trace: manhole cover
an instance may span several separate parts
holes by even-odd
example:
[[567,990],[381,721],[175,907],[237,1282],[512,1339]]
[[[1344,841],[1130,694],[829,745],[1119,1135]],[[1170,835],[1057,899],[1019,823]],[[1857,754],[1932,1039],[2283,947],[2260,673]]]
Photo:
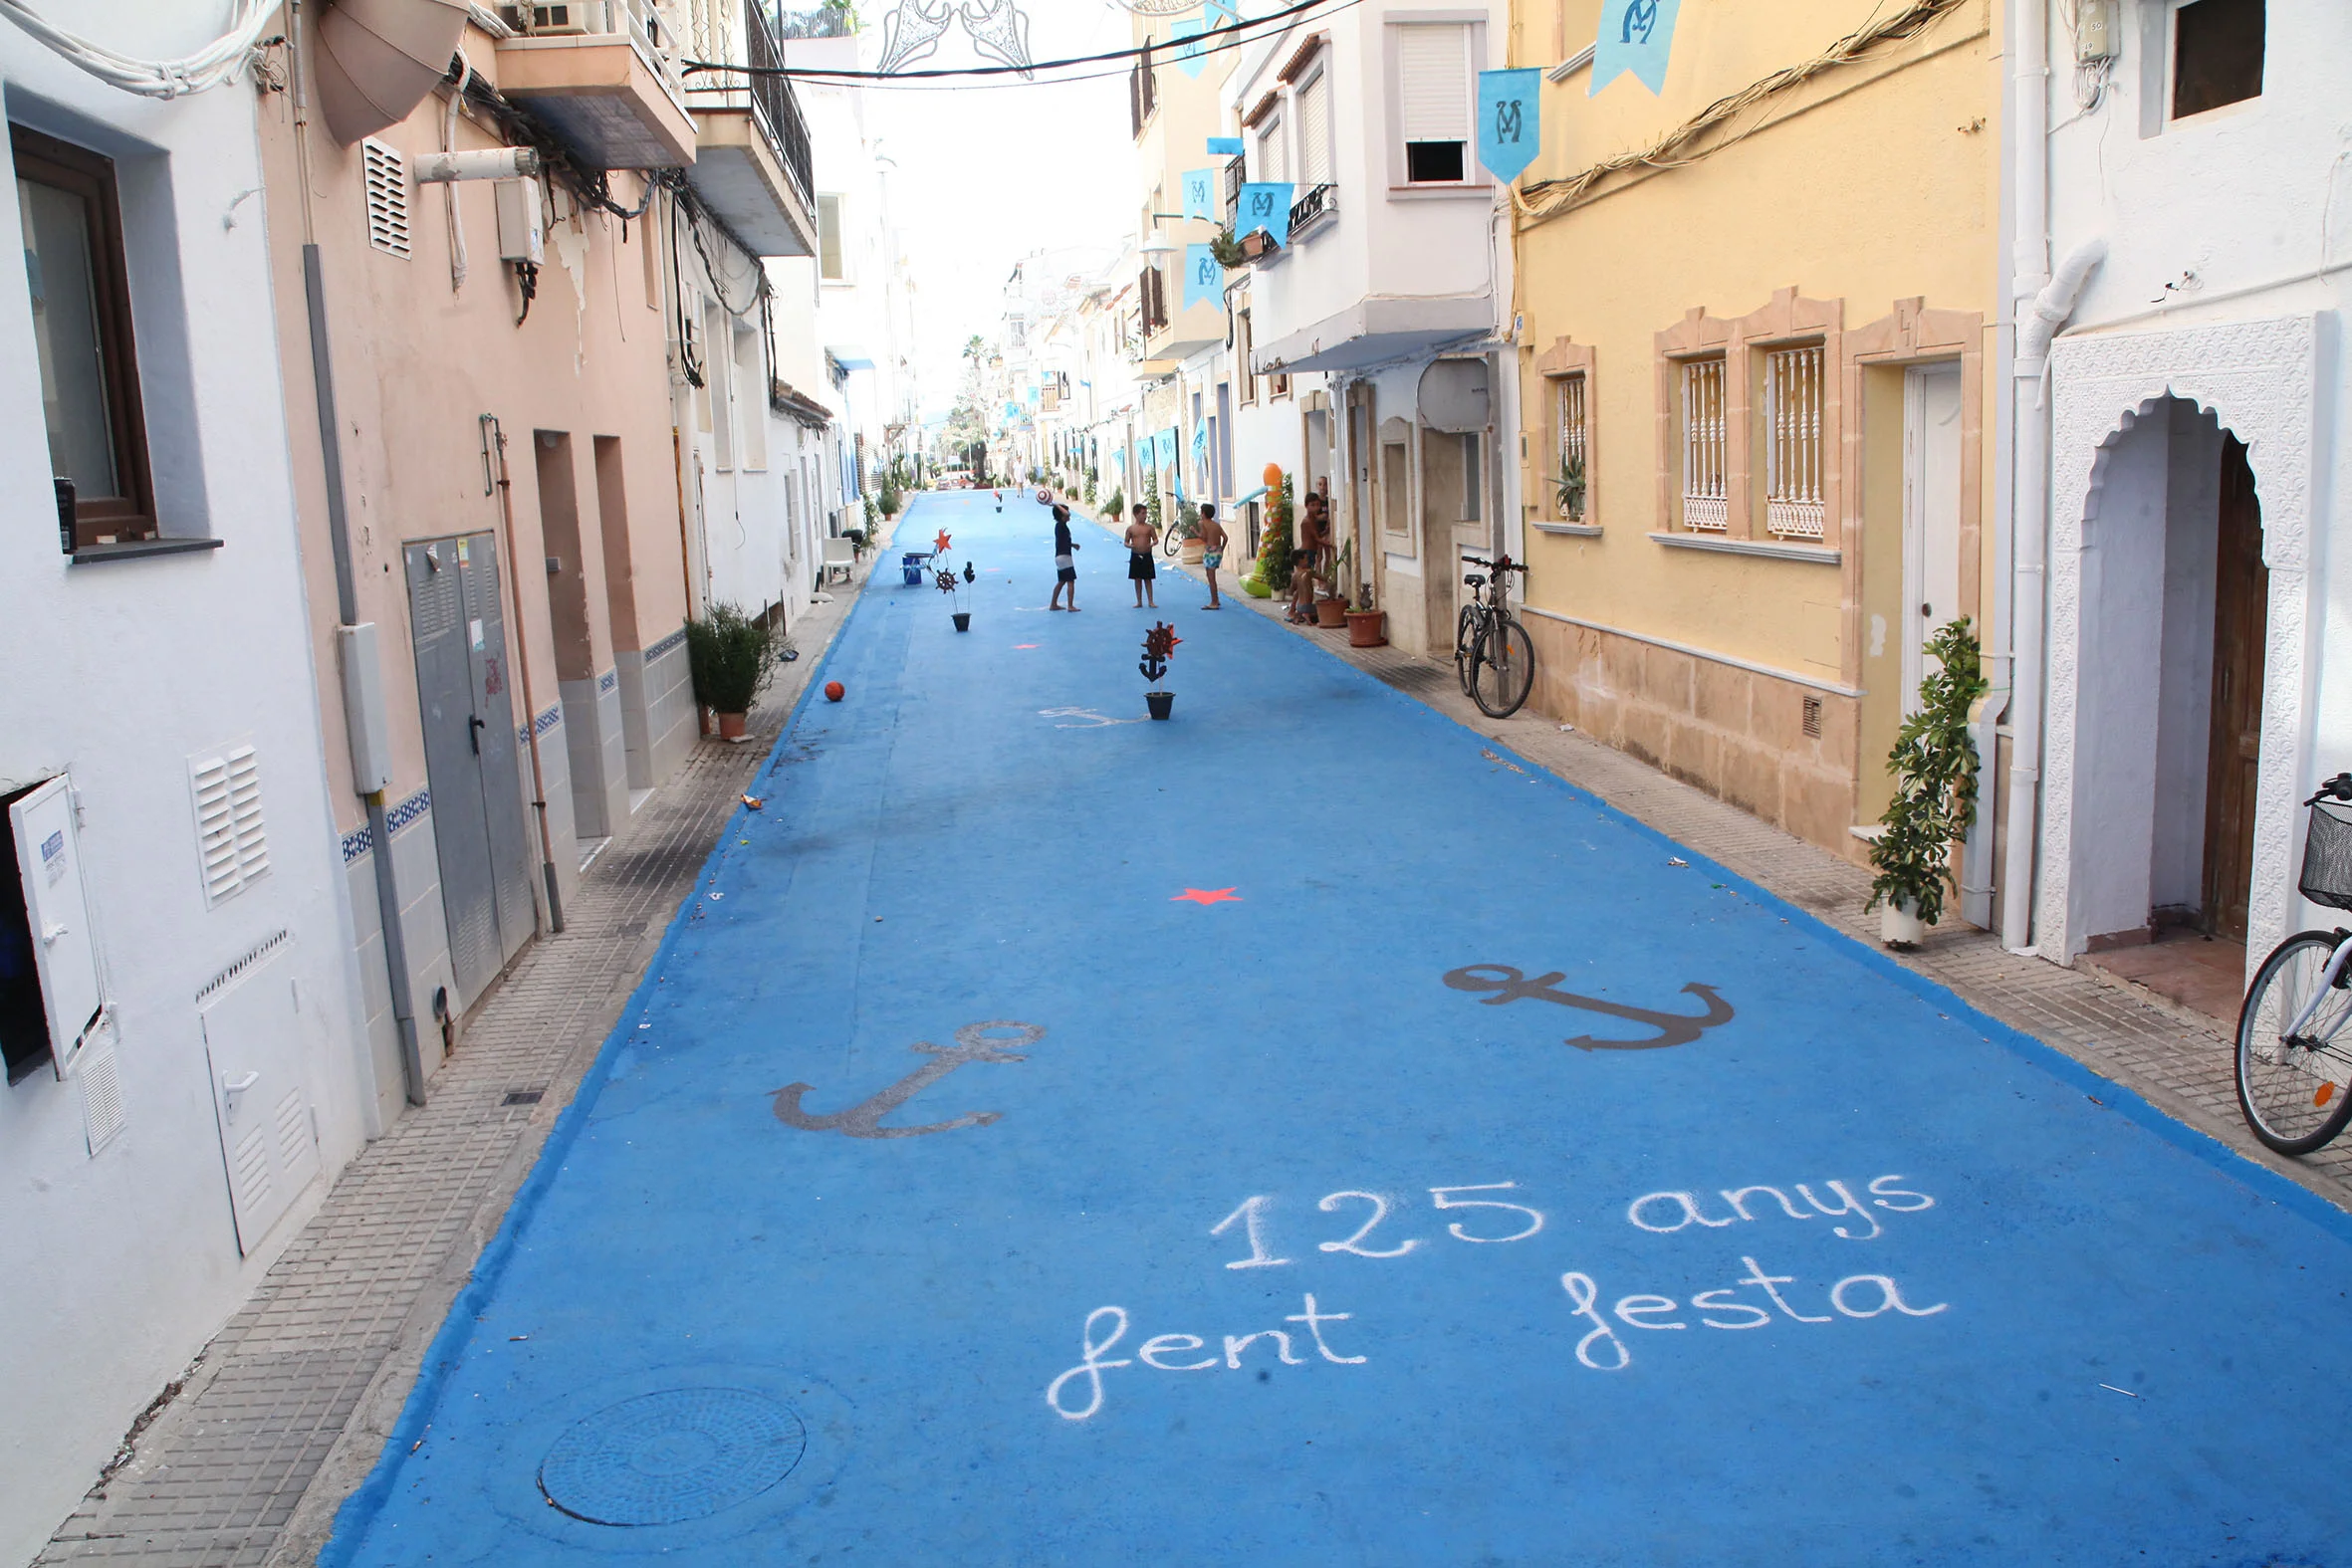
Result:
[[756,1496],[789,1475],[806,1452],[806,1430],[793,1410],[758,1393],[731,1389],[695,1388],[659,1391],[626,1400],[577,1421],[561,1435],[540,1465],[540,1488],[559,1509],[588,1522],[623,1526],[676,1524],[705,1517]]

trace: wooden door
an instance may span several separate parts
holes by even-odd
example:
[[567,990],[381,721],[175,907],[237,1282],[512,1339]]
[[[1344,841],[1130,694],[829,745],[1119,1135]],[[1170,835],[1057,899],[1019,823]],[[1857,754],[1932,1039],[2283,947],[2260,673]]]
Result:
[[2220,488],[2219,544],[2217,554],[2214,666],[2202,903],[2209,933],[2242,941],[2247,929],[2263,690],[2267,571],[2262,560],[2259,507],[2244,445],[2225,431]]

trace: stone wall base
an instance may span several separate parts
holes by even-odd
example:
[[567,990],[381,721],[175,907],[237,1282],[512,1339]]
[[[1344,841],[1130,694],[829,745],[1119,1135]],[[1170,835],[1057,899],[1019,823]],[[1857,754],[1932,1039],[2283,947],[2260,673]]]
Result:
[[1859,700],[1622,635],[1527,613],[1523,619],[1538,654],[1531,706],[1845,860],[1866,865],[1867,845],[1852,834],[1857,803]]

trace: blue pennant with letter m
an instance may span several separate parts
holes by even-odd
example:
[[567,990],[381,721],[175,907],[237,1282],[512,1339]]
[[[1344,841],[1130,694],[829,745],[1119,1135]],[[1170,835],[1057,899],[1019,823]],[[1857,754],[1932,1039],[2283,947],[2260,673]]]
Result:
[[1278,247],[1287,243],[1294,186],[1289,182],[1245,183],[1238,193],[1235,229],[1237,238],[1263,228]]
[[1655,94],[1662,94],[1680,0],[1605,0],[1595,40],[1588,95],[1595,94],[1621,74],[1631,72]]
[[1479,160],[1497,177],[1507,183],[1516,179],[1540,151],[1540,88],[1542,73],[1538,68],[1484,71],[1479,74]]
[[1186,246],[1183,297],[1183,306],[1188,309],[1196,304],[1222,305],[1223,299],[1224,269],[1216,259],[1211,246],[1205,243],[1193,243]]

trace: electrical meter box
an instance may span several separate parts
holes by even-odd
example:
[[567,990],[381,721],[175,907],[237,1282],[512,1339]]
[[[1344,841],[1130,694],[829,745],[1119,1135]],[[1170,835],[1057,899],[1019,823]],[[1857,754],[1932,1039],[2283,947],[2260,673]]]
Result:
[[493,187],[501,260],[543,266],[545,259],[545,239],[540,183],[533,179],[515,178],[496,180]]

